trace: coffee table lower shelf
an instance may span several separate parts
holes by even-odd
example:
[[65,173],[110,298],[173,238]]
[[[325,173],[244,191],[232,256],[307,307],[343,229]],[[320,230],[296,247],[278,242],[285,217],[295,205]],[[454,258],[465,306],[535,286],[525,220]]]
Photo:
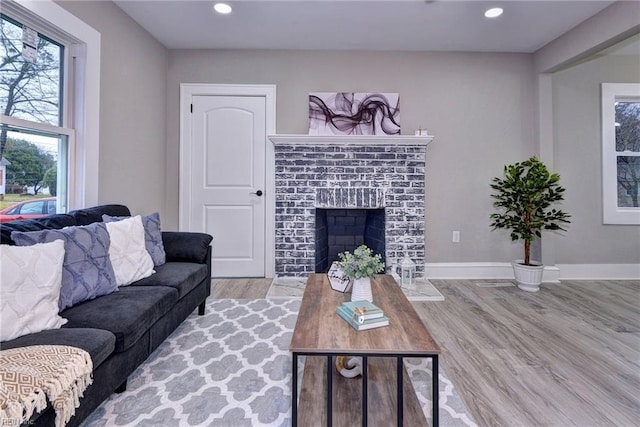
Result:
[[[402,408],[398,417],[398,362],[402,358],[392,357],[367,357],[367,389],[366,394],[367,408],[363,413],[362,404],[363,390],[362,377],[346,378],[339,374],[335,368],[335,357],[328,355],[306,356],[297,412],[297,426],[323,426],[350,427],[358,425],[385,426],[397,425],[401,423],[407,426],[424,426],[428,425],[416,393],[405,369],[402,365],[402,390],[401,394]],[[327,391],[328,386],[332,388],[331,420],[327,419],[328,412]],[[332,374],[330,379],[327,375],[327,366],[329,361]],[[294,353],[294,357],[300,356]]]

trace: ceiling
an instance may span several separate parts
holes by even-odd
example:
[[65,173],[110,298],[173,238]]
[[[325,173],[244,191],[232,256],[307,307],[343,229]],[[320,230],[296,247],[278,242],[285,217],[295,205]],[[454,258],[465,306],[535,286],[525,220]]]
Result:
[[[550,0],[497,0],[493,1],[423,0],[228,0],[234,11],[228,15],[219,15],[212,10],[213,1],[191,0],[173,1],[119,0],[114,2],[166,47],[172,49],[272,49],[438,51],[517,52],[532,53],[608,6],[615,1],[579,0],[560,1]],[[488,19],[483,16],[485,9],[500,5],[505,13],[496,19]]]

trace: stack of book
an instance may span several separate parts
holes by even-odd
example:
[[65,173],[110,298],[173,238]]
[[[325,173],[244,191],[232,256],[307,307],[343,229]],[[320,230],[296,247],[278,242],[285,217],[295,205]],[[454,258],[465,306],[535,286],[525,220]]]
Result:
[[355,329],[359,331],[376,328],[389,325],[389,319],[386,317],[381,309],[368,301],[351,301],[349,302],[344,302],[337,310],[338,315],[341,317]]

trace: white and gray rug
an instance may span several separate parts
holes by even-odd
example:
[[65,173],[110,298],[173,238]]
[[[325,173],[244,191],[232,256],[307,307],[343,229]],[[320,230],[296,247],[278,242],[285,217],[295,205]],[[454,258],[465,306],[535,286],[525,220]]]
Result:
[[[289,426],[291,413],[291,358],[289,346],[300,303],[300,299],[261,299],[257,300],[209,299],[205,316],[193,314],[130,376],[126,393],[112,395],[84,422],[83,427],[137,426],[171,427],[176,426]],[[441,370],[439,377],[440,385],[440,425],[445,426],[476,426],[450,381]],[[430,372],[427,365],[417,365],[415,361],[407,361],[407,368],[418,390],[429,390]],[[429,396],[419,395],[424,408],[430,408]]]

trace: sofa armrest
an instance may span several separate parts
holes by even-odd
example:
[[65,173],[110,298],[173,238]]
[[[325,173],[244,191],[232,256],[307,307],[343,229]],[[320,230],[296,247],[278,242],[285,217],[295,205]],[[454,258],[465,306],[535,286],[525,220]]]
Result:
[[186,232],[169,232],[163,231],[162,236],[163,244],[165,249],[167,262],[193,262],[207,265],[210,261],[210,245],[213,239],[210,235],[204,233]]

